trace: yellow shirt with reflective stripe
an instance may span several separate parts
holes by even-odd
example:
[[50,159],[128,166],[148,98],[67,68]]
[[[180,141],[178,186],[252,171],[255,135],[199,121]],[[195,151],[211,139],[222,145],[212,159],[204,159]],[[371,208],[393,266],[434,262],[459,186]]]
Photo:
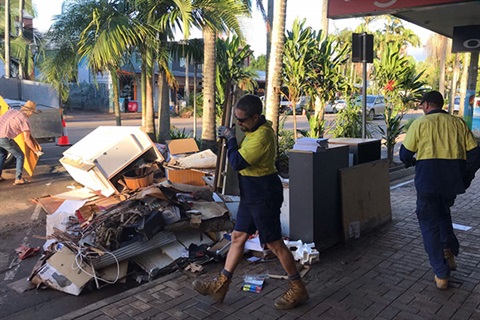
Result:
[[456,116],[450,115],[443,112],[436,112],[425,116],[414,121],[411,125],[402,144],[409,150],[416,153],[416,160],[441,159],[453,160],[456,159],[466,160],[466,152],[475,148],[478,144],[475,138],[464,120]]
[[269,120],[253,132],[246,132],[245,136],[241,143],[239,151],[240,155],[250,164],[250,166],[238,172],[243,176],[259,177],[269,175],[277,172],[275,167],[276,151],[276,141],[274,132],[270,121]]

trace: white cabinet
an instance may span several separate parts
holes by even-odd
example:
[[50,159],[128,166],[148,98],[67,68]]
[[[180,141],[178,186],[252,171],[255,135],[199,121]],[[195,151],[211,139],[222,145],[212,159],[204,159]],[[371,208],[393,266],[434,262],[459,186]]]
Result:
[[150,163],[156,161],[161,163],[164,159],[147,134],[141,131],[140,127],[116,126],[101,126],[93,131],[63,153],[64,157],[59,160],[74,180],[95,191],[99,191],[103,195],[107,197],[115,193],[119,193],[123,187],[118,182],[122,177],[123,173],[128,170],[136,164],[143,161]]

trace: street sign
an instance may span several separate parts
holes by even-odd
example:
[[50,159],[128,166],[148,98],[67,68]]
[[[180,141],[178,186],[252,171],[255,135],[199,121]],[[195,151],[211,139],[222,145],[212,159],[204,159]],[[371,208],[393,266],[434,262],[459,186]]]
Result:
[[456,53],[457,52],[480,52],[480,25],[476,25],[474,26],[466,26],[454,27],[453,33],[452,52]]
[[398,12],[403,9],[417,7],[422,7],[433,6],[441,4],[448,4],[466,2],[470,2],[463,0],[328,0],[328,17],[332,19],[361,16],[367,14],[384,14],[392,12]]

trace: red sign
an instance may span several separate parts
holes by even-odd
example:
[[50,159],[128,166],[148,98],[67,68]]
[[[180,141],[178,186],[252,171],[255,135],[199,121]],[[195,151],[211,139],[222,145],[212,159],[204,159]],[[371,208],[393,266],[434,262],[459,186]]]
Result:
[[406,8],[433,6],[443,4],[460,3],[473,1],[459,0],[328,0],[328,17],[333,19],[338,18],[344,18],[361,16],[373,14],[375,15],[380,14],[394,13]]

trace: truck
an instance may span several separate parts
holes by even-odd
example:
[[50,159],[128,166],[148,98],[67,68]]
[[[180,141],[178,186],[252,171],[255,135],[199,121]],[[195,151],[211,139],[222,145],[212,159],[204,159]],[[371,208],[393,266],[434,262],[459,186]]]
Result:
[[[37,106],[38,114],[33,114],[29,119],[31,126],[31,134],[39,143],[52,142],[57,138],[63,136],[62,113],[60,106],[58,92],[47,84],[27,80],[15,79],[7,79],[3,77],[0,80],[0,107],[2,110],[10,108],[20,109],[28,99],[35,102]],[[7,167],[13,163],[14,159],[12,155],[8,153],[4,166]]]

